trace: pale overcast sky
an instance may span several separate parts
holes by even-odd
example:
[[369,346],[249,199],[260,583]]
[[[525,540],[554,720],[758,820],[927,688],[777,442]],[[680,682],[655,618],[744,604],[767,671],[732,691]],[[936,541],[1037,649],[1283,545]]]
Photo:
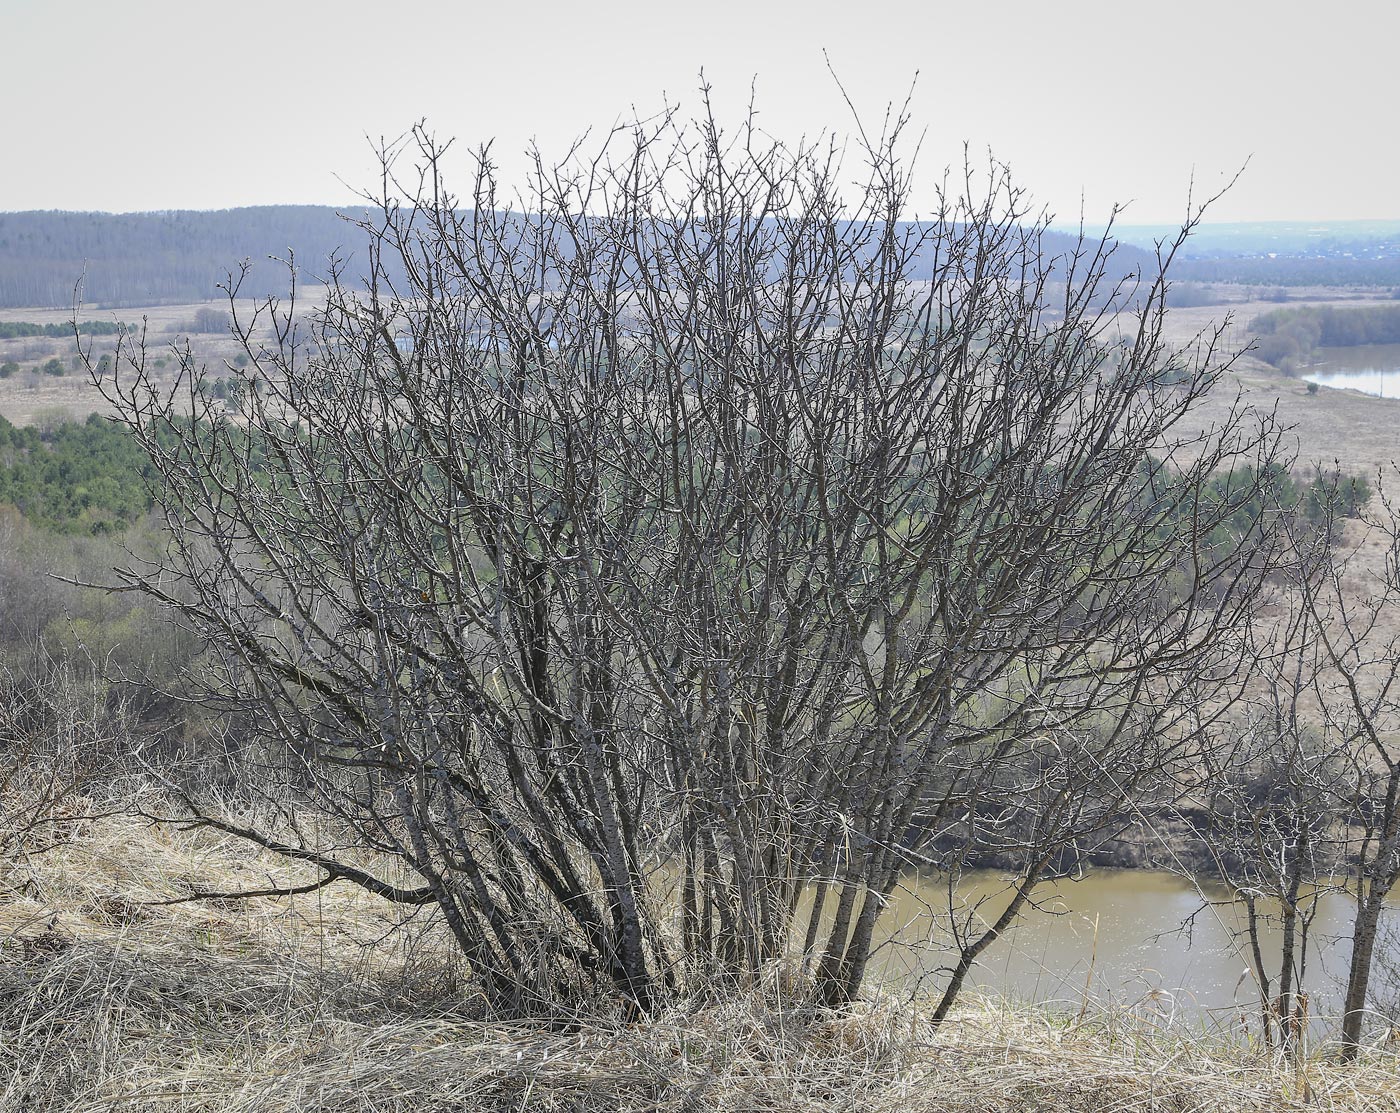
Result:
[[990,148],[1057,217],[1101,220],[1113,201],[1133,201],[1127,223],[1178,220],[1192,173],[1200,190],[1216,187],[1252,155],[1246,176],[1213,213],[1213,220],[1400,218],[1400,148],[1395,129],[1400,90],[1400,6],[1375,0],[1310,4],[1224,0],[1005,2],[897,0],[775,2],[755,0],[492,3],[343,0],[0,0],[0,103],[5,107],[0,210],[217,208],[272,203],[352,204],[350,188],[373,184],[367,136],[397,136],[418,119],[467,147],[493,137],[507,177],[518,174],[524,145],[533,137],[550,153],[589,126],[608,126],[633,107],[652,112],[666,96],[692,106],[702,66],[726,110],[738,112],[754,79],[765,128],[781,137],[849,127],[849,115],[822,61],[823,48],[863,112],[876,117],[920,73],[912,107],[926,134],[921,165],[930,183],[970,145],[979,156]]

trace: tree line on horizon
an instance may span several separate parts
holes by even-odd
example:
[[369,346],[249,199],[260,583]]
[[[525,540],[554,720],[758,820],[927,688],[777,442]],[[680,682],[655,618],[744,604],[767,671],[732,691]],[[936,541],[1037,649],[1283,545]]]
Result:
[[[332,258],[346,265],[340,281],[358,287],[368,235],[354,224],[361,214],[328,206],[272,205],[211,211],[183,210],[116,214],[92,212],[40,211],[0,213],[0,308],[73,306],[77,289],[83,305],[107,308],[194,302],[217,298],[241,259],[253,263],[242,279],[241,294],[259,299],[287,293],[287,272],[282,262],[294,255],[303,282],[319,283],[330,278]],[[1400,258],[1341,258],[1282,254],[1277,258],[1185,257],[1174,263],[1173,276],[1178,283],[1260,284],[1287,287],[1303,285],[1400,286]],[[1113,277],[1151,270],[1151,251],[1121,242],[1114,253]],[[1077,237],[1046,229],[1039,233],[1048,253],[1072,253]],[[910,277],[929,278],[937,262],[930,260],[915,268]]]
[[259,298],[286,293],[286,267],[269,260],[286,260],[292,251],[307,280],[314,282],[328,273],[330,257],[340,255],[355,241],[354,229],[329,206],[286,205],[203,212],[186,210],[120,214],[50,211],[0,213],[0,307],[69,307],[75,303],[75,287],[84,306],[113,307],[194,302],[220,297],[220,286],[243,258],[254,261],[242,293]]
[[1297,374],[1311,361],[1319,347],[1345,347],[1400,343],[1400,304],[1358,307],[1347,307],[1308,305],[1279,309],[1257,316],[1249,325],[1258,336],[1255,353],[1259,358],[1289,374]]
[[[335,277],[349,288],[360,288],[369,234],[355,223],[362,215],[328,206],[284,205],[209,211],[185,210],[121,214],[51,211],[0,213],[0,308],[74,306],[76,293],[84,308],[176,304],[221,298],[231,277],[239,281],[239,295],[260,299],[285,295],[288,289],[287,260],[295,259],[300,284],[319,284],[332,279],[333,260],[343,270]],[[1133,246],[1117,245],[1109,275],[1115,279],[1152,270],[1151,254]],[[1046,255],[1070,256],[1080,245],[1077,237],[1046,229],[1036,230]],[[912,262],[909,278],[928,281],[945,262],[931,256]],[[405,278],[401,259],[377,262],[387,277],[399,282]],[[243,259],[251,264],[240,276],[238,266]]]

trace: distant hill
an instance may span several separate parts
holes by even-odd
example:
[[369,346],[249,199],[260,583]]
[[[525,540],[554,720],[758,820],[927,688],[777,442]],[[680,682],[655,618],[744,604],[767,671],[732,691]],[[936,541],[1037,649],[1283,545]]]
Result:
[[[1182,250],[1183,257],[1191,259],[1285,254],[1303,256],[1371,250],[1375,252],[1393,248],[1400,249],[1400,219],[1340,221],[1204,223],[1198,227]],[[1122,242],[1149,248],[1160,238],[1175,234],[1178,228],[1164,225],[1122,225],[1114,229],[1116,237]]]
[[80,277],[84,305],[100,307],[192,302],[220,296],[218,287],[244,258],[255,263],[244,292],[259,297],[287,290],[287,271],[268,257],[286,258],[289,248],[295,250],[298,265],[314,276],[324,275],[332,253],[351,254],[364,237],[330,206],[270,206],[216,211],[176,211],[129,214],[42,211],[0,213],[0,307],[70,306]]
[[[70,307],[76,282],[82,279],[82,300],[87,309],[192,302],[220,297],[219,285],[247,258],[253,265],[241,293],[258,298],[287,291],[287,269],[273,259],[286,259],[291,249],[305,280],[325,277],[333,254],[347,262],[346,277],[353,282],[365,253],[364,234],[334,208],[323,206],[267,206],[214,211],[177,211],[119,214],[42,211],[0,213],[0,307]],[[1151,254],[1122,245],[1113,260],[1113,277],[1153,266]],[[1077,241],[1071,236],[1051,231],[1041,242],[1047,255],[1071,252]],[[928,278],[932,272],[932,260],[920,260],[909,277]]]
[[[1186,243],[1172,272],[1177,278],[1200,281],[1271,285],[1400,286],[1400,220],[1360,220],[1350,221],[1203,223]],[[1119,241],[1146,248],[1177,230],[1167,226],[1117,226],[1114,231]]]

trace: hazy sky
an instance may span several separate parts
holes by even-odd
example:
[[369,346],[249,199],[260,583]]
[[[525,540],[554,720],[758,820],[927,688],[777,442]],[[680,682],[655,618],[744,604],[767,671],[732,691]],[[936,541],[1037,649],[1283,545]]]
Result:
[[398,136],[419,118],[467,148],[491,138],[507,178],[518,175],[528,139],[555,153],[585,128],[609,125],[631,110],[654,111],[666,96],[692,107],[702,67],[726,113],[738,113],[755,79],[762,124],[779,137],[850,128],[850,116],[823,62],[823,48],[861,111],[877,119],[889,99],[902,99],[917,70],[913,115],[926,132],[920,166],[930,183],[970,145],[979,159],[989,148],[1057,217],[1101,220],[1113,201],[1131,201],[1129,224],[1178,220],[1193,171],[1198,191],[1212,190],[1252,156],[1241,183],[1211,214],[1214,220],[1400,218],[1400,146],[1395,137],[1400,8],[1390,2],[1268,3],[1251,0],[1050,0],[869,0],[853,2],[747,0],[499,3],[338,0],[0,0],[0,96],[4,125],[0,210],[213,208],[289,202],[351,205],[355,188],[374,184],[374,162],[365,136]]

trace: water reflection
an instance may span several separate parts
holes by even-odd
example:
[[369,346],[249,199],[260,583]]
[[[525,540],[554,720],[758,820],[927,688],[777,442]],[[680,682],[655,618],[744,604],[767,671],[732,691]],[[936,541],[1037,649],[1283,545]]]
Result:
[[1334,388],[1350,389],[1386,398],[1400,398],[1400,344],[1350,346],[1317,348],[1314,362],[1304,377],[1307,381]]

